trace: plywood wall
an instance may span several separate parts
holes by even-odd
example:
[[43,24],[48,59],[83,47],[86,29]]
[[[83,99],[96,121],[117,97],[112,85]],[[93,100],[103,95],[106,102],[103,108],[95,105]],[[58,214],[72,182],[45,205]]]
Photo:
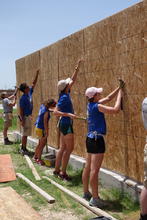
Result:
[[[122,78],[126,82],[126,86],[124,90],[123,107],[125,109],[116,115],[106,115],[108,132],[106,137],[107,151],[103,165],[105,167],[128,176],[139,181],[143,181],[143,150],[145,142],[145,133],[142,122],[141,115],[141,103],[147,93],[147,1],[143,1],[138,4],[82,30],[63,39],[54,44],[40,50],[16,61],[17,84],[24,82],[31,83],[35,75],[36,69],[40,68],[40,73],[38,82],[34,92],[34,101],[33,124],[37,116],[40,104],[49,97],[58,99],[57,86],[57,82],[72,75],[76,64],[79,58],[83,57],[85,61],[81,66],[78,75],[77,80],[72,90],[71,94],[75,111],[79,116],[86,116],[86,100],[84,94],[87,87],[94,86],[104,88],[104,96],[108,94],[118,86],[118,77]],[[74,154],[85,157],[85,141],[87,129],[87,125],[85,121],[75,120],[74,124],[75,136],[75,145]],[[50,129],[48,142],[52,146],[58,148],[58,138],[57,119],[53,116],[50,122]],[[110,104],[113,105],[114,101]],[[34,128],[33,135],[34,137]]]

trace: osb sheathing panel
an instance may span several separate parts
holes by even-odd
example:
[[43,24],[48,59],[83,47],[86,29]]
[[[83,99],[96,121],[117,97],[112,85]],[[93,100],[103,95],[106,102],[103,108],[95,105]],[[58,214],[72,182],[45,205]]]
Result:
[[[106,144],[107,150],[103,164],[102,166],[128,176],[139,181],[143,181],[143,150],[145,142],[145,133],[142,122],[141,113],[141,104],[146,94],[147,76],[146,72],[147,66],[147,2],[146,0],[108,18],[67,37],[54,44],[40,50],[17,61],[16,60],[17,83],[18,84],[25,80],[30,84],[34,76],[36,68],[40,67],[40,75],[34,93],[34,100],[33,123],[36,119],[41,102],[51,97],[52,98],[58,99],[57,85],[57,81],[72,76],[78,59],[83,58],[84,60],[80,67],[76,82],[71,91],[71,95],[76,115],[86,116],[86,108],[87,102],[84,94],[86,88],[92,86],[103,87],[104,91],[103,95],[105,96],[118,86],[118,77],[122,78],[126,82],[126,86],[124,90],[123,105],[123,111],[116,115],[106,115],[107,125],[107,129]],[[84,157],[86,152],[85,147],[85,143],[87,128],[87,122],[75,119],[74,123],[75,143],[74,154]],[[52,146],[58,148],[58,138],[57,119],[52,115],[49,124],[49,134],[48,143]],[[114,99],[109,105],[114,105]]]
[[[21,85],[20,84],[20,82],[25,82],[27,79],[27,77],[25,73],[25,58],[22,58],[16,61],[16,76],[17,86]],[[19,91],[18,90],[17,97],[18,95],[17,103],[17,107],[19,104],[19,99],[22,93]],[[19,119],[17,119],[17,123],[18,125],[17,127],[19,131],[21,130],[20,123],[19,124]],[[19,114],[19,108],[17,108],[17,114]]]
[[[42,101],[44,101],[48,99],[49,98],[54,98],[56,101],[58,96],[57,90],[58,74],[58,48],[56,44],[54,44],[49,47],[45,48],[40,51],[41,63],[41,75],[42,73],[41,82],[40,80],[42,91],[41,90],[42,96]],[[57,119],[51,115],[51,119],[49,125],[49,134],[48,141],[51,146],[56,146],[57,148],[57,138],[53,138],[56,137],[57,137]]]

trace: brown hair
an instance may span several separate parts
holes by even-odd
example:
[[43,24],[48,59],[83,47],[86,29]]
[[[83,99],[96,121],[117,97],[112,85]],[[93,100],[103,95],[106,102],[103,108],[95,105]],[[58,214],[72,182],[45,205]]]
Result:
[[26,91],[25,90],[28,86],[26,83],[22,83],[21,85],[20,83],[19,90],[22,92]]
[[94,102],[94,97],[90,98],[89,97],[88,102],[92,103],[90,102]]
[[52,106],[55,107],[56,105],[56,101],[53,99],[49,99],[43,102],[43,104],[44,104],[46,108],[48,108]]

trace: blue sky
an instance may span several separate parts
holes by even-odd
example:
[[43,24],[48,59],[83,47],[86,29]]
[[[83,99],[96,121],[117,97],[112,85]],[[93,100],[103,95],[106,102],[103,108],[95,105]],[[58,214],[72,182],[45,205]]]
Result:
[[97,22],[122,10],[141,1],[142,0],[0,0],[0,74],[1,78],[0,83],[0,89],[5,89],[12,88],[16,85],[15,68],[15,60],[53,43],[77,31]]

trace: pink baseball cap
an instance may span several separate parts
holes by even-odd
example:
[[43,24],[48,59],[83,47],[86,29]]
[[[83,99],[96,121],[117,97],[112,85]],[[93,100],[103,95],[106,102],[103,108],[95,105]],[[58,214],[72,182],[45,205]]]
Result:
[[103,88],[102,88],[91,87],[87,88],[85,92],[85,97],[86,95],[89,99],[92,98],[93,98],[96,93],[102,93],[103,92]]

